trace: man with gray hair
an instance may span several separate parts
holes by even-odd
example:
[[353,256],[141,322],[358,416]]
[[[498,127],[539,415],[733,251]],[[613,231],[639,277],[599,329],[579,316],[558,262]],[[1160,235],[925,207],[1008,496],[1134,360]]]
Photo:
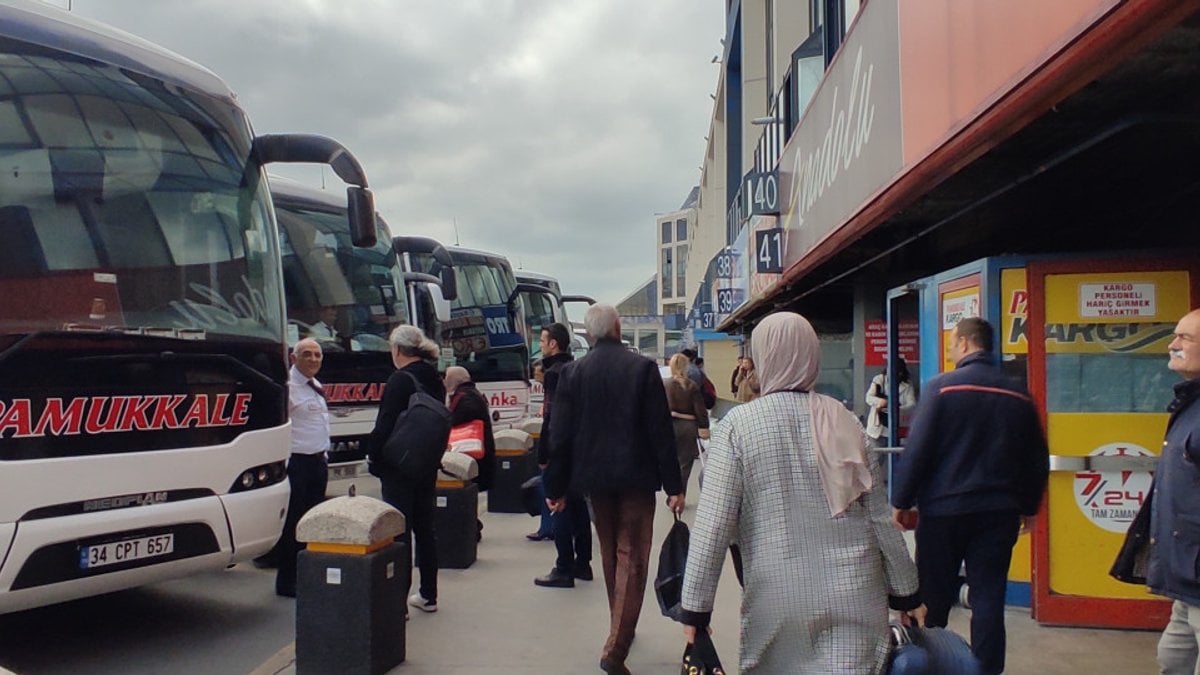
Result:
[[665,391],[655,363],[622,346],[619,315],[612,305],[595,304],[588,309],[583,323],[596,345],[586,356],[563,367],[554,397],[554,423],[550,433],[549,461],[545,474],[546,503],[557,513],[565,507],[567,494],[590,498],[610,608],[610,632],[601,654],[600,667],[608,673],[628,673],[625,663],[639,616],[646,584],[652,539],[656,492],[662,488],[668,495],[667,507],[677,514],[683,511],[684,499],[679,465],[675,455],[674,433]]

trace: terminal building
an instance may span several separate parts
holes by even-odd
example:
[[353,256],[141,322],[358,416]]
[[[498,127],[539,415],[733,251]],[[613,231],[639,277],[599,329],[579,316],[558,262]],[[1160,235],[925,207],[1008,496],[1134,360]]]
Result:
[[864,412],[865,385],[895,357],[903,357],[921,382],[950,368],[945,341],[958,319],[980,315],[997,327],[997,355],[1006,371],[1024,378],[1042,413],[1051,446],[1052,472],[1046,503],[1032,538],[1023,535],[1010,576],[1010,603],[1030,605],[1033,618],[1044,624],[1160,628],[1168,617],[1169,603],[1106,575],[1129,523],[1147,493],[1175,376],[1167,370],[1165,352],[1176,321],[1200,300],[1200,0],[957,0],[949,3],[914,0],[727,0],[727,26],[686,265],[688,336],[707,355],[746,352],[756,322],[777,309],[795,310],[809,317],[823,338],[823,378],[817,388]]

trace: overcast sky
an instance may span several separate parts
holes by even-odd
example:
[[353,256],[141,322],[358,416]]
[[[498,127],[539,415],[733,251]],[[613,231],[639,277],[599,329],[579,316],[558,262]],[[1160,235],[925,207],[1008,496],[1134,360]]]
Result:
[[[724,18],[722,0],[107,0],[72,0],[73,11],[151,40],[210,68],[236,91],[258,133],[309,132],[332,136],[347,145],[364,164],[380,210],[395,234],[423,234],[453,244],[455,220],[462,245],[504,253],[517,266],[559,277],[565,292],[590,294],[605,302],[618,301],[655,273],[655,214],[677,209],[699,177],[718,72],[711,58],[720,53]],[[307,167],[280,172],[319,187],[321,170]],[[339,180],[327,171],[326,186],[342,190]]]

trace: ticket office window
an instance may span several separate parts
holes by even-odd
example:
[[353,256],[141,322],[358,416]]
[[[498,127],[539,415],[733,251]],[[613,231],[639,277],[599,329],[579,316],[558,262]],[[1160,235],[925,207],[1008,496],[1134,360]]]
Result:
[[1046,374],[1047,412],[1059,413],[1130,412],[1156,413],[1165,411],[1173,396],[1172,385],[1179,380],[1177,376],[1166,368],[1166,354],[1128,354],[1112,353],[1090,354],[1052,353],[1046,355]]

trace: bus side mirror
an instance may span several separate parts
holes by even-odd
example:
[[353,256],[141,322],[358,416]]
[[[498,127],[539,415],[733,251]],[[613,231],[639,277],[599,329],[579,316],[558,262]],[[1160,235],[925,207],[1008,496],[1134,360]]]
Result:
[[357,247],[373,247],[377,244],[376,227],[376,214],[372,192],[368,188],[351,186],[347,188],[348,219],[352,242]]
[[442,265],[439,272],[441,294],[445,300],[452,301],[457,299],[457,283],[454,268]]

